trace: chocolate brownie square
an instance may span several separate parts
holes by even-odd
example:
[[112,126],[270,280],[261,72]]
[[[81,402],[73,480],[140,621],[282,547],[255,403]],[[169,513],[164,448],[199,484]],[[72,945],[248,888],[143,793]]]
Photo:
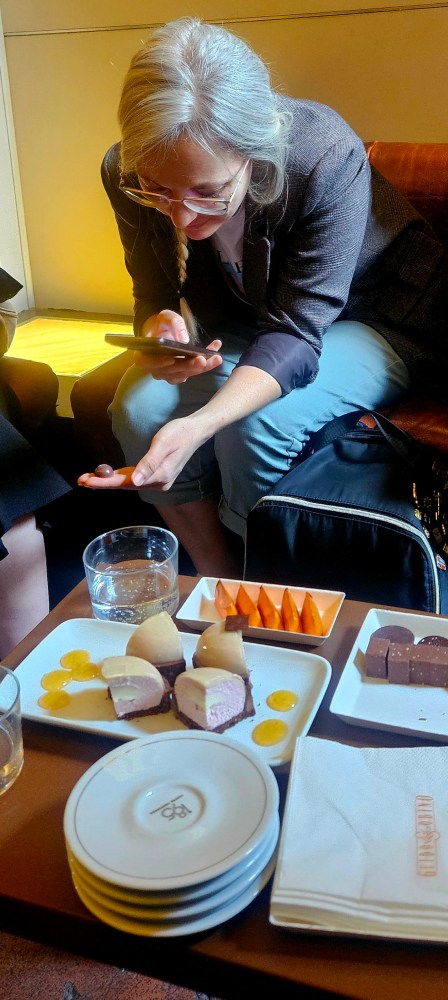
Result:
[[427,646],[415,645],[412,650],[410,665],[410,683],[420,685],[429,685],[430,681],[430,665],[433,659],[432,652],[433,647]]
[[431,654],[429,676],[429,686],[448,687],[448,646],[428,646],[431,650]]
[[397,643],[391,642],[389,646],[387,661],[388,679],[390,683],[407,685],[411,682],[410,675],[410,658],[414,646],[409,643]]
[[388,639],[371,637],[366,650],[364,658],[364,663],[366,676],[383,679],[387,679],[387,655],[390,643]]

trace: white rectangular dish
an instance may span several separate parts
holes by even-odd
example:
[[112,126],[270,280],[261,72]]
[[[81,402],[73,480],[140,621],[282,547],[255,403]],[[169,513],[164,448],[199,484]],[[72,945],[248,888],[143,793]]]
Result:
[[[93,663],[99,664],[105,656],[124,654],[128,639],[137,626],[81,618],[66,621],[57,627],[29,654],[15,671],[21,687],[22,715],[30,720],[125,740],[159,732],[185,728],[172,712],[126,720],[117,720],[104,680],[100,678],[82,682],[70,681],[64,688],[71,700],[65,707],[51,711],[42,708],[37,701],[45,693],[41,683],[44,674],[60,669],[60,657],[73,650],[87,650]],[[331,667],[327,660],[313,653],[252,643],[244,643],[246,659],[251,675],[256,715],[226,730],[226,734],[258,751],[263,759],[273,767],[289,763],[297,736],[307,733],[327,688],[331,674]],[[270,746],[258,746],[252,736],[257,724],[269,719],[282,719],[288,729],[282,740]],[[266,702],[268,696],[279,689],[293,692],[297,699],[295,706],[287,712],[273,711]],[[195,635],[180,633],[188,670],[198,639]]]
[[[322,619],[323,629],[322,636],[263,628],[249,627],[243,629],[243,635],[251,639],[255,638],[280,643],[317,646],[322,644],[330,635],[345,596],[342,592],[329,591],[295,587],[288,587],[300,613],[306,592],[310,592],[316,603]],[[189,625],[193,628],[204,628],[213,623],[222,620],[221,616],[214,602],[215,589],[219,578],[202,577],[176,615],[177,620]],[[256,582],[242,581],[221,578],[226,589],[234,600],[241,582],[253,600],[257,600],[261,584]],[[279,610],[285,585],[269,584],[265,583],[264,587]]]
[[359,632],[330,704],[330,711],[349,724],[396,732],[444,742],[448,740],[448,689],[417,685],[390,684],[387,680],[367,677],[364,672],[364,654],[370,637],[377,628],[387,625],[400,625],[412,630],[416,642],[423,637],[435,634],[448,638],[448,618],[376,609],[370,609]]

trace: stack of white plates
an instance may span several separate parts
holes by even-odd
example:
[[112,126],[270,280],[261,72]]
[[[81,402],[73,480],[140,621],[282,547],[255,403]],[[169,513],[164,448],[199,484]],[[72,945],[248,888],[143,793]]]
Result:
[[168,937],[204,931],[226,921],[244,909],[255,898],[273,874],[279,833],[278,786],[270,767],[251,749],[224,735],[192,731],[166,732],[128,742],[104,756],[84,774],[73,789],[65,807],[64,826],[67,852],[74,885],[85,906],[100,919],[118,929],[138,935]]

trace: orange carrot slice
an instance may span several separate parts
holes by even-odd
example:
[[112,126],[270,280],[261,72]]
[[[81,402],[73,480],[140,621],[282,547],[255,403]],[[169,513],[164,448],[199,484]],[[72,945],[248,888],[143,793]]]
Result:
[[215,588],[215,605],[222,618],[225,618],[230,615],[234,615],[238,614],[237,608],[231,596],[220,579],[218,581]]
[[257,603],[261,616],[264,628],[267,628],[279,630],[283,630],[283,626],[281,616],[276,606],[263,586],[261,586]]
[[281,611],[282,620],[284,629],[291,632],[302,632],[301,617],[296,604],[291,594],[290,590],[287,587],[284,591],[282,598]]
[[262,619],[256,603],[249,594],[243,584],[240,584],[236,597],[236,606],[239,613],[248,616],[248,625],[254,627],[262,627]]
[[323,635],[323,628],[321,616],[314,599],[310,593],[306,592],[301,612],[302,626],[304,632],[311,635],[319,636]]

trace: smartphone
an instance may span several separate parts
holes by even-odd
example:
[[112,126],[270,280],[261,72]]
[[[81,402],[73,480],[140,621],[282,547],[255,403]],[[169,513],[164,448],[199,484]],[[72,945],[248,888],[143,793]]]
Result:
[[142,351],[160,355],[174,355],[180,359],[199,356],[203,356],[207,358],[216,356],[219,352],[186,343],[182,343],[165,338],[158,338],[142,337],[131,334],[105,334],[105,341],[112,345],[125,348],[136,351]]

